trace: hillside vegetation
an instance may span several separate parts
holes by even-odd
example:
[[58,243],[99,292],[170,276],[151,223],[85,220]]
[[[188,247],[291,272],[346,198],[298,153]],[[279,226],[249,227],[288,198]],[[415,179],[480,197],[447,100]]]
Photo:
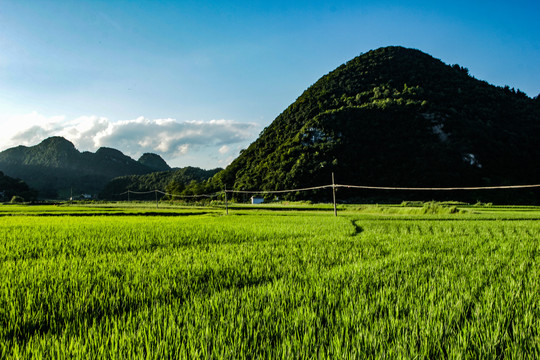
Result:
[[24,181],[10,177],[5,175],[0,170],[0,202],[4,202],[9,201],[14,197],[18,197],[21,201],[26,201],[35,200],[37,196],[37,191],[30,188]]
[[[388,47],[372,51],[355,58],[323,77],[310,87],[260,134],[259,138],[243,151],[237,159],[212,181],[215,188],[277,190],[329,184],[334,171],[337,183],[382,186],[426,187],[503,185],[540,182],[540,173],[537,168],[540,158],[540,149],[537,145],[540,134],[540,102],[538,98],[532,99],[518,90],[493,86],[470,76],[467,69],[458,65],[450,66],[418,50],[396,47]],[[528,190],[511,192],[453,193],[450,197],[472,200],[476,199],[510,201],[538,199],[538,192]],[[377,196],[383,199],[393,197],[445,197],[449,194],[348,193],[342,192],[345,197]],[[330,195],[324,192],[288,196],[322,199]]]
[[[178,195],[188,195],[205,192],[201,184],[222,170],[220,167],[212,170],[205,170],[193,167],[182,168],[165,171],[155,172],[143,175],[131,175],[114,178],[107,184],[100,194],[100,198],[114,200],[119,200],[124,199],[127,195],[119,196],[128,190],[136,192],[144,192],[156,190],[166,191],[168,193]],[[133,199],[153,199],[153,194],[147,195],[142,194],[138,195],[133,195]]]
[[[72,188],[75,193],[101,194],[107,198],[127,190],[144,191],[157,189],[176,194],[197,194],[228,190],[267,191],[310,187],[330,184],[333,172],[337,184],[404,187],[449,187],[539,184],[540,140],[540,96],[533,99],[518,90],[494,86],[470,76],[467,69],[459,65],[448,65],[418,50],[399,47],[385,47],[360,55],[321,78],[286,109],[223,171],[190,168],[172,170],[158,154],[145,154],[137,161],[112,148],[100,148],[96,153],[80,152],[68,141],[59,137],[50,138],[33,147],[20,146],[0,152],[0,170],[10,176],[23,179],[47,198],[66,197]],[[343,201],[368,202],[400,202],[404,200],[451,200],[505,203],[540,203],[540,193],[538,189],[461,192],[400,192],[339,189],[339,199]],[[326,201],[331,200],[331,191],[324,189],[308,192],[284,194],[284,199]]]

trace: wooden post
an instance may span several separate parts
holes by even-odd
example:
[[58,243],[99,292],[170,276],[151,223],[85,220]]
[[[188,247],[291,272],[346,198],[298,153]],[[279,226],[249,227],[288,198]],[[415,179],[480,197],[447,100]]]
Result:
[[158,208],[158,199],[157,190],[155,190],[156,205],[156,208]]
[[130,190],[127,191],[128,199],[128,204],[130,201]]
[[227,216],[228,214],[228,205],[227,194],[227,190],[225,185],[225,191],[224,189],[225,197],[226,213]]
[[335,217],[337,217],[337,213],[336,198],[336,191],[334,177],[334,172],[332,172],[332,183],[333,197],[333,201],[334,213]]

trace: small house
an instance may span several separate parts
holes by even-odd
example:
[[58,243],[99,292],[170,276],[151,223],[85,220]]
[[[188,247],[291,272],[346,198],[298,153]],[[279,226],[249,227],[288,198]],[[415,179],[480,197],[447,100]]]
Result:
[[251,200],[251,204],[260,204],[264,202],[264,198],[260,197],[257,197],[253,196],[249,199]]

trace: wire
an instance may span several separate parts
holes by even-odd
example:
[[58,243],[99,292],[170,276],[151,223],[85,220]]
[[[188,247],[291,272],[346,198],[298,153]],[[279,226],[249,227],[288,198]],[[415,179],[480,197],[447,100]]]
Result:
[[224,192],[220,192],[211,194],[187,195],[172,194],[170,193],[164,192],[160,190],[153,190],[144,192],[140,192],[128,190],[122,193],[116,194],[113,195],[118,196],[129,194],[140,194],[138,195],[144,194],[159,193],[166,196],[179,197],[195,198],[196,197],[214,197],[219,196],[219,195]]
[[353,185],[336,185],[334,186],[341,188],[353,188],[364,189],[387,190],[395,190],[418,191],[443,191],[466,190],[485,190],[504,189],[508,189],[531,188],[540,187],[540,184],[532,185],[524,185],[502,186],[476,187],[449,187],[445,188],[439,187],[434,187],[430,188],[426,187],[383,187],[375,186]]
[[165,193],[160,191],[157,191],[164,195],[173,197],[186,198],[197,198],[202,197],[211,198],[219,196],[221,193],[208,194],[192,195],[181,195]]
[[168,196],[182,198],[199,198],[203,197],[210,198],[215,197],[227,193],[252,194],[275,194],[296,192],[307,191],[330,188],[341,188],[360,189],[383,190],[412,191],[434,191],[487,190],[508,189],[539,188],[540,184],[526,185],[493,186],[481,187],[387,187],[379,186],[357,185],[347,185],[335,184],[333,185],[326,185],[313,187],[301,188],[286,190],[224,190],[219,192],[208,194],[184,195],[172,194],[157,190],[142,192],[128,190],[122,193],[114,195],[120,196],[127,194],[135,194],[140,195],[144,194],[159,193]]
[[154,193],[157,191],[155,190],[143,192],[138,192],[129,190],[124,192],[116,195],[119,195],[117,196],[124,195],[129,193],[136,194],[147,194]]
[[285,193],[303,191],[307,191],[319,189],[330,188],[333,186],[331,185],[325,185],[323,186],[312,187],[306,188],[302,188],[286,190],[273,190],[275,191],[269,190],[255,191],[233,190],[225,190],[225,192],[230,193],[234,193],[255,194],[266,194]]

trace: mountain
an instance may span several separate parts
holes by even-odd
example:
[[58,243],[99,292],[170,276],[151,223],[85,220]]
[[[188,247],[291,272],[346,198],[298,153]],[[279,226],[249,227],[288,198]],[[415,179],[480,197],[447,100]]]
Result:
[[[336,174],[336,183],[404,187],[453,187],[540,183],[540,146],[540,109],[538,97],[533,100],[519,90],[494,86],[470,76],[467,69],[458,65],[449,65],[419,50],[400,47],[385,47],[360,55],[321,78],[275,119],[246,150],[214,179],[216,188],[278,190],[331,184],[331,172]],[[539,199],[537,190],[494,192],[423,193],[350,191],[341,190],[341,197],[400,199],[410,197],[468,199],[494,199],[510,202],[518,197],[522,199]],[[329,198],[329,190],[291,195],[290,198]]]
[[154,170],[155,171],[167,171],[171,169],[170,167],[159,155],[151,153],[144,153],[138,160],[138,162]]
[[[168,166],[157,154],[143,156],[143,162],[136,161],[115,149],[103,147],[98,149],[96,153],[86,152],[79,152],[72,143],[61,137],[51,137],[44,140],[39,144],[31,147],[19,146],[0,152],[0,170],[10,176],[20,178],[39,191],[39,197],[47,198],[69,197],[72,190],[74,194],[97,194],[108,181],[115,177],[125,175],[150,173],[155,171],[155,166]],[[146,159],[151,159],[152,166],[146,166],[150,162]]]
[[3,202],[10,201],[14,196],[18,196],[22,198],[26,201],[36,200],[37,195],[37,191],[30,188],[24,181],[10,177],[5,175],[0,171],[0,201]]
[[[207,180],[224,169],[219,168],[211,170],[205,170],[194,167],[187,167],[183,168],[141,175],[133,175],[118,177],[113,179],[108,183],[100,194],[100,198],[114,200],[118,200],[127,199],[127,195],[118,195],[130,190],[136,192],[146,192],[156,190],[166,191],[173,194],[180,194],[185,190],[186,186],[190,184],[194,187],[198,184]],[[130,199],[152,199],[154,194],[147,195],[141,194],[139,195],[133,194]]]

